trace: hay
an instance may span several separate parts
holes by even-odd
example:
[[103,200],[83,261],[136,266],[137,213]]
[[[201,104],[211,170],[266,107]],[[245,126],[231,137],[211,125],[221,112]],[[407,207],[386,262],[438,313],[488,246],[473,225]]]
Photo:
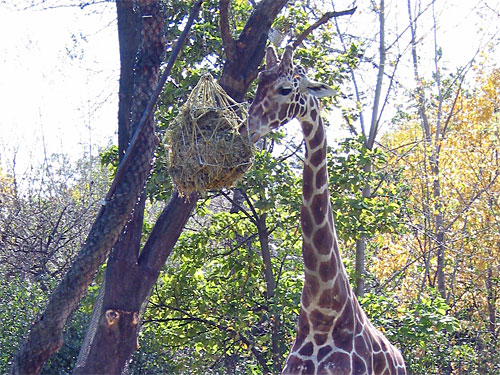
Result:
[[[166,139],[169,172],[179,192],[184,195],[188,195],[195,190],[201,193],[211,190],[231,187],[250,167],[253,161],[253,146],[247,137],[242,137],[237,131],[246,118],[246,112],[244,107],[233,101],[215,81],[211,75],[207,74],[201,78],[184,105],[180,109],[179,115],[167,132]],[[235,111],[241,112],[240,117]]]

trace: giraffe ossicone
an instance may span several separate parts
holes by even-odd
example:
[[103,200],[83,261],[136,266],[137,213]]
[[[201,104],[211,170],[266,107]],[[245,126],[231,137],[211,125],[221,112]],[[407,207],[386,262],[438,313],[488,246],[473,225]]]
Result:
[[302,252],[305,269],[305,280],[301,298],[301,305],[295,342],[291,349],[283,371],[283,375],[345,375],[349,374],[370,375],[405,375],[406,371],[402,354],[369,321],[357,300],[349,284],[348,277],[340,256],[330,201],[326,160],[327,146],[325,132],[320,113],[318,97],[333,95],[335,91],[327,85],[308,79],[303,68],[293,65],[293,47],[287,46],[280,61],[273,46],[268,48],[266,54],[266,67],[259,75],[256,95],[250,107],[247,126],[240,131],[247,134],[254,143],[270,131],[283,125],[296,117],[301,124],[305,141],[305,153],[301,215],[301,224],[303,240]]

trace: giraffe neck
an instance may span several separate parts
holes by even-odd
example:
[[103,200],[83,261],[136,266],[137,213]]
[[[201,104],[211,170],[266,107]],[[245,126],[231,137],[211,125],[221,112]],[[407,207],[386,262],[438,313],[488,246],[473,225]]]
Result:
[[[305,278],[304,287],[301,299],[301,308],[296,341],[292,352],[299,349],[305,355],[316,346],[320,346],[330,339],[337,322],[343,320],[353,321],[356,309],[353,305],[354,298],[349,285],[347,274],[340,257],[332,212],[328,187],[328,178],[326,154],[327,150],[326,136],[319,110],[319,105],[316,98],[309,97],[309,110],[298,114],[297,118],[301,123],[304,135],[306,150],[303,175],[303,196],[301,212],[301,221],[303,236],[303,257],[305,269]],[[310,349],[303,345],[306,340],[311,340]]]
[[305,269],[305,280],[302,295],[296,340],[289,354],[282,375],[356,374],[371,375],[406,375],[404,361],[399,351],[389,343],[387,339],[371,325],[349,286],[348,276],[340,257],[328,189],[328,178],[326,158],[327,148],[325,132],[319,112],[319,104],[315,98],[309,98],[309,110],[305,109],[300,110],[297,116],[302,126],[306,147],[303,177],[303,196],[301,212],[301,221],[303,236],[303,257]]

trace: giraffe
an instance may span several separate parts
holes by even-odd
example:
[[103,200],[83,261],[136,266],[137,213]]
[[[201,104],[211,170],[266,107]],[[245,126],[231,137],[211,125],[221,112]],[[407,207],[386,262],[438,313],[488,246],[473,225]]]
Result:
[[305,143],[305,155],[302,192],[301,221],[303,241],[302,252],[305,269],[305,278],[298,321],[296,339],[287,359],[282,374],[287,375],[341,375],[354,374],[385,375],[405,375],[406,371],[402,354],[369,321],[350,287],[347,274],[340,256],[329,195],[326,161],[327,144],[317,97],[332,95],[335,91],[324,84],[308,80],[302,67],[293,65],[293,47],[287,46],[280,63],[274,48],[269,46],[266,53],[266,68],[259,74],[256,96],[250,107],[246,127],[241,129],[242,134],[247,134],[253,142],[296,117],[301,124]]

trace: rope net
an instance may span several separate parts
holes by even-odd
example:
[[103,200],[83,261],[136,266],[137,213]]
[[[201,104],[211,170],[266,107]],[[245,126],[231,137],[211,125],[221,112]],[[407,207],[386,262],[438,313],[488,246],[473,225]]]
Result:
[[253,162],[253,146],[248,138],[240,135],[238,129],[246,120],[247,114],[245,106],[234,101],[213,78],[210,74],[205,74],[194,88],[185,103],[180,109],[179,114],[174,122],[167,132],[165,142],[168,155],[168,170],[180,194],[187,196],[194,191],[203,192],[231,187],[249,169]]

